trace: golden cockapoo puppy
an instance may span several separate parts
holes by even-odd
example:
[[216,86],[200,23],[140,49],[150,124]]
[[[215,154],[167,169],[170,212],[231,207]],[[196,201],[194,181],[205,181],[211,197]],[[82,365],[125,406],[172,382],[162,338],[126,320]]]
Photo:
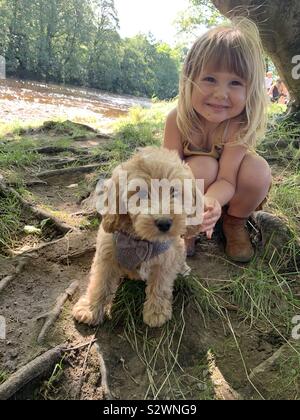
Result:
[[[199,231],[199,223],[187,224],[187,210],[186,199],[199,208],[199,197],[202,202],[202,194],[198,190],[190,168],[181,161],[176,151],[170,151],[163,148],[147,147],[137,152],[130,160],[118,166],[113,172],[111,180],[104,191],[108,193],[114,191],[115,207],[115,212],[111,210],[104,214],[97,238],[96,252],[91,269],[88,288],[73,309],[73,315],[76,320],[91,325],[96,325],[103,321],[105,307],[111,303],[122,277],[146,280],[146,299],[143,310],[143,321],[151,327],[159,327],[172,318],[172,295],[174,281],[177,275],[188,269],[183,235],[192,235]],[[169,209],[163,208],[169,200]],[[166,189],[160,188],[163,183]],[[201,221],[202,216],[195,219]]]

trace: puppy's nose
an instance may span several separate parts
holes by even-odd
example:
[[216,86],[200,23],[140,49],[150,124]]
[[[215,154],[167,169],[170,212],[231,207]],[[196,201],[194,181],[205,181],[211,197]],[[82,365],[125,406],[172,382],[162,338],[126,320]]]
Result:
[[161,232],[168,232],[170,229],[172,225],[173,221],[171,219],[163,218],[155,221],[155,223],[158,228]]

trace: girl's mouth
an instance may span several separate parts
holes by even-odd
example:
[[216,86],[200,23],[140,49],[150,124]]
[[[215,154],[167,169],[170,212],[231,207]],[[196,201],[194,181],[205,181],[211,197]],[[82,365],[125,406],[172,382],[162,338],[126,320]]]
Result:
[[213,104],[207,103],[206,105],[216,110],[224,110],[230,108],[227,106],[217,104]]

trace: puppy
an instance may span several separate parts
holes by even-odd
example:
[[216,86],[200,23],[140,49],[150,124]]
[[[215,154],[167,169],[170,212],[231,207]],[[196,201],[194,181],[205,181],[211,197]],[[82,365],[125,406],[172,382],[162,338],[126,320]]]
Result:
[[[183,235],[191,236],[199,232],[200,222],[187,227],[187,213],[179,199],[184,193],[179,187],[188,181],[190,187],[187,195],[191,194],[193,204],[195,204],[196,196],[202,200],[202,196],[199,190],[196,191],[196,184],[189,166],[181,161],[176,151],[170,151],[163,148],[147,147],[137,152],[130,160],[120,165],[114,170],[109,183],[101,193],[114,191],[115,205],[115,212],[108,212],[103,216],[97,239],[96,253],[93,261],[87,290],[74,307],[73,315],[76,320],[90,325],[97,325],[103,321],[106,306],[111,303],[122,278],[139,279],[146,281],[146,298],[143,309],[143,321],[151,327],[159,327],[172,318],[172,299],[173,285],[177,275],[186,272],[189,267],[185,264],[186,254]],[[170,208],[166,213],[164,207],[166,201],[162,189],[153,183],[164,181],[171,185],[169,190]],[[125,191],[121,188],[121,183],[126,185]]]

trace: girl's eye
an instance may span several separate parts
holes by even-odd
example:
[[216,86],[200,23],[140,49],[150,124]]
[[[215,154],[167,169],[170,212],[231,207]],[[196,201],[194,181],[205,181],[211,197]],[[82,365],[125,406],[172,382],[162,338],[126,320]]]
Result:
[[230,83],[234,86],[242,86],[242,83],[240,81],[236,80],[235,80]]
[[215,81],[216,80],[212,77],[208,76],[209,77],[206,77],[202,80],[209,82],[210,83],[214,83]]

